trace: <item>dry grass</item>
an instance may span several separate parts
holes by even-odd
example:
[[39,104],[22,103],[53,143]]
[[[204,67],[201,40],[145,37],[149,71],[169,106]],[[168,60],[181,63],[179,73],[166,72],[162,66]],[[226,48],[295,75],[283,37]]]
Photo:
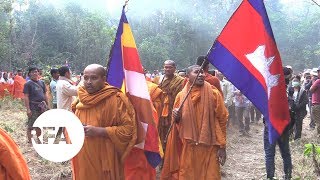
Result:
[[11,136],[15,141],[19,147],[27,162],[30,172],[32,179],[37,180],[46,180],[50,179],[54,180],[63,179],[71,179],[71,172],[70,163],[63,164],[61,163],[56,163],[48,161],[40,157],[33,148],[32,145],[27,145],[26,132],[26,124],[27,118],[26,114],[25,109],[22,102],[18,100],[14,100],[10,98],[6,97],[6,98],[0,101],[0,127],[6,130]]
[[[223,179],[227,180],[254,179],[266,179],[266,174],[264,157],[263,140],[263,130],[264,126],[261,121],[257,124],[255,123],[251,125],[250,137],[240,137],[237,127],[230,127],[228,130],[228,138],[227,153],[228,157],[226,164],[222,169]],[[292,157],[293,169],[293,179],[314,180],[320,178],[315,175],[312,159],[304,156],[303,153],[305,144],[313,142],[313,143],[320,144],[320,140],[316,138],[315,130],[309,130],[308,126],[309,122],[309,116],[304,121],[302,136],[300,140],[290,142],[291,153]],[[277,145],[275,161],[276,174],[275,174],[278,179],[282,179],[283,175],[283,167],[282,160],[278,146]]]
[[[263,139],[263,125],[261,121],[259,124],[251,124],[251,137],[240,137],[236,127],[228,127],[228,133],[227,160],[226,164],[222,169],[222,173],[223,179],[228,180],[253,179],[266,179],[264,160]],[[0,127],[9,132],[9,133],[19,146],[28,164],[32,178],[36,180],[59,179],[71,179],[71,172],[70,163],[65,164],[49,162],[37,155],[32,146],[27,145],[25,131],[26,128],[25,123],[27,118],[24,107],[21,101],[14,100],[7,98],[0,101]],[[311,158],[303,157],[304,144],[313,142],[320,145],[320,140],[316,138],[315,131],[308,130],[309,118],[305,118],[304,127],[301,140],[290,143],[293,162],[294,167],[293,172],[294,179],[308,179],[313,180],[318,178],[314,172],[314,169]],[[281,156],[279,155],[279,151],[277,148],[276,161],[276,175],[280,180],[283,175],[283,169]]]

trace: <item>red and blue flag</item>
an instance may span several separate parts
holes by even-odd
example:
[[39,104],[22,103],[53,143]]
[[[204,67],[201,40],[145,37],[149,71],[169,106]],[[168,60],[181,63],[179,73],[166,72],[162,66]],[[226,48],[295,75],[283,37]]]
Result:
[[227,79],[237,87],[263,114],[268,126],[270,143],[274,143],[283,132],[290,120],[289,109],[286,92],[285,82],[282,67],[282,63],[264,4],[262,0],[243,0],[239,7],[234,13],[212,46],[207,56],[209,61],[219,70],[225,75]]
[[161,161],[163,153],[154,117],[154,110],[151,102],[146,80],[133,35],[125,14],[124,7],[123,9],[113,46],[111,51],[108,65],[107,82],[111,85],[119,88],[127,95],[135,109],[136,115],[137,123],[140,128],[138,128],[138,135],[140,138],[142,133],[142,140],[135,147],[143,150],[147,160],[154,169]]

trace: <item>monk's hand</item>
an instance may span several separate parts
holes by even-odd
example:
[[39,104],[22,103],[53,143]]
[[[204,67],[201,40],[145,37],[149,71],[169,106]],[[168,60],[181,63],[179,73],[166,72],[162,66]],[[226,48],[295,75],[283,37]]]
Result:
[[178,108],[174,108],[172,112],[172,114],[176,123],[179,123],[181,118],[181,110],[180,112]]
[[32,112],[29,108],[27,111],[27,116],[30,118],[32,116]]
[[106,132],[105,128],[101,127],[97,127],[89,125],[83,126],[84,128],[85,136],[88,137],[106,137],[107,135],[106,136]]
[[218,157],[219,163],[223,166],[225,164],[226,160],[226,149],[224,148],[220,148],[218,151]]

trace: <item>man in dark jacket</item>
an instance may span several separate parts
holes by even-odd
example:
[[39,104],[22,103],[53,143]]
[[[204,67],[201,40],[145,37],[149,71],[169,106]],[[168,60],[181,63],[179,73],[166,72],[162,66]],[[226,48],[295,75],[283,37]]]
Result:
[[294,130],[294,138],[295,140],[301,138],[301,136],[303,120],[305,117],[307,113],[306,108],[306,106],[308,102],[307,91],[302,88],[300,83],[301,77],[299,76],[295,76],[292,81],[292,87],[289,87],[289,95],[292,99],[293,100],[292,111],[294,112],[293,114],[295,121],[292,132],[292,134]]

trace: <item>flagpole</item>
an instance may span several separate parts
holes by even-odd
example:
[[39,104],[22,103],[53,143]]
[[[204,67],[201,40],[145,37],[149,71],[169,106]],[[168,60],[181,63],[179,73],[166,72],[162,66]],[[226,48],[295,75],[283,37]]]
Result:
[[[110,49],[108,61],[107,66],[106,72],[107,70],[106,75],[106,79],[108,79],[109,72],[110,62],[111,64],[112,53],[114,48],[114,44],[116,41],[117,36],[115,36],[113,43]],[[124,11],[125,8],[128,4],[129,0],[125,0],[125,3],[124,3],[122,11]]]

